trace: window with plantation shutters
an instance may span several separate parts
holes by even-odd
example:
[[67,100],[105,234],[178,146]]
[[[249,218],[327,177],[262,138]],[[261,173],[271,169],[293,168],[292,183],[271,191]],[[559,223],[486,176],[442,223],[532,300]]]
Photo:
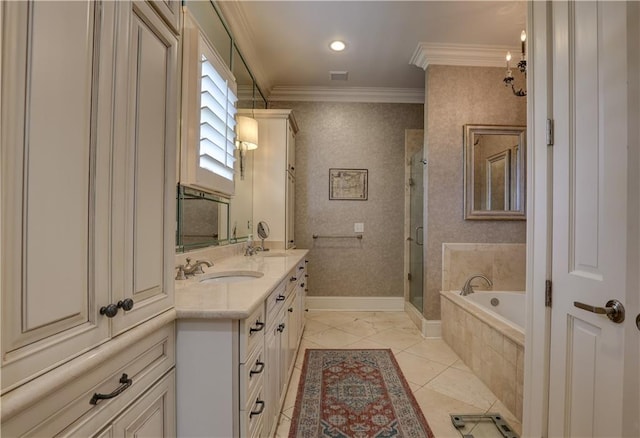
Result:
[[234,195],[235,136],[237,93],[237,87],[235,78],[230,69],[208,41],[191,14],[185,11],[183,32],[182,109],[182,141],[180,171],[180,184],[228,197]]
[[199,166],[230,181],[234,178],[235,121],[237,97],[229,87],[227,82],[216,70],[205,54],[201,54],[200,120],[199,151]]

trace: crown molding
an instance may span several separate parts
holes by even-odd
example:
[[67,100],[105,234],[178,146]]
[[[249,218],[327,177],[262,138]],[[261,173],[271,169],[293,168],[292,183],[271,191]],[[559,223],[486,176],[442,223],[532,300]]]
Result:
[[291,86],[276,86],[271,90],[271,94],[267,97],[269,101],[308,101],[331,102],[349,102],[372,103],[413,103],[424,104],[425,93],[423,89],[359,87],[313,87]]
[[428,43],[420,42],[417,46],[409,63],[426,70],[429,65],[477,66],[486,67],[506,67],[506,63],[505,56],[507,51],[511,51],[515,60],[520,52],[520,47],[451,44],[435,43]]
[[259,61],[258,55],[253,43],[255,39],[252,29],[249,25],[241,0],[235,0],[233,1],[216,1],[216,5],[220,10],[228,26],[233,38],[257,84],[261,91],[266,95],[269,91],[272,85],[266,74],[264,72]]

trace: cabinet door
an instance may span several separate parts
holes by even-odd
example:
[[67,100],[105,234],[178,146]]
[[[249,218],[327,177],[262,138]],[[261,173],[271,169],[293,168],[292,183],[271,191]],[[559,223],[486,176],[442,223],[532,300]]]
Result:
[[109,224],[110,142],[114,13],[115,4],[90,1],[70,2],[2,2],[2,56],[1,211],[1,255],[0,272],[2,296],[2,392],[26,381],[106,340],[109,327],[97,310],[109,302],[109,262],[110,228]]
[[177,140],[178,41],[153,8],[145,2],[133,2],[122,5],[120,13],[122,34],[118,36],[118,50],[125,62],[117,66],[116,131],[114,177],[113,181],[114,247],[112,259],[113,275],[113,302],[130,299],[135,303],[133,309],[118,315],[113,320],[113,335],[118,333],[173,306],[174,241],[175,211],[175,163]]
[[149,0],[152,5],[170,26],[175,33],[179,33],[181,17],[181,0]]
[[[173,370],[157,383],[121,415],[112,425],[113,433],[106,436],[121,437],[152,437],[156,438],[176,436],[175,399],[175,373]],[[98,436],[102,436],[101,432]]]
[[285,208],[286,214],[286,237],[285,235],[286,243],[286,248],[295,248],[295,177],[287,172],[286,202]]
[[278,418],[279,401],[281,392],[279,379],[280,371],[280,333],[277,329],[279,323],[277,322],[270,326],[270,330],[265,333],[265,363],[264,390],[265,401],[264,430],[266,434],[270,433],[275,426]]
[[[299,312],[297,306],[297,301],[296,299],[298,286],[295,291],[293,291],[287,301],[286,307],[287,311],[287,330],[288,328],[286,351],[287,349],[286,360],[284,367],[287,371],[285,385],[288,380],[290,370],[294,363],[295,359],[295,354],[298,343],[299,329]],[[300,282],[295,285],[299,286]]]

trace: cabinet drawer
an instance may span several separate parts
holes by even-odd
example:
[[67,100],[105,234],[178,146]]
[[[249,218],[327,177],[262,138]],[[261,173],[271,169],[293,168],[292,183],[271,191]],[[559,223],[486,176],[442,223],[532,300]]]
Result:
[[276,288],[269,296],[266,301],[266,307],[267,323],[270,324],[272,323],[271,319],[273,314],[274,316],[279,310],[283,306],[286,299],[286,294],[287,286],[289,282],[288,279],[281,282]]
[[246,319],[239,322],[240,328],[240,363],[245,363],[250,355],[258,345],[263,345],[264,334],[266,327],[266,323],[264,315],[264,306],[261,305],[255,310],[251,316]]
[[251,396],[255,393],[257,388],[262,385],[265,368],[264,348],[257,348],[246,363],[240,365],[240,406],[248,408],[247,404],[251,401]]
[[[107,424],[175,365],[175,338],[174,323],[172,322],[126,349],[119,352],[96,368],[89,370],[84,374],[77,376],[69,384],[46,396],[36,403],[3,423],[1,432],[7,436],[76,436],[74,430],[89,425],[97,431]],[[99,400],[94,404],[89,403],[95,393],[108,394],[127,385],[120,383],[123,374],[127,374],[127,378],[131,380],[131,384],[113,399]],[[73,422],[74,431],[67,429]]]
[[252,437],[259,436],[263,421],[264,414],[266,411],[265,398],[261,389],[250,404],[250,408],[244,411],[241,411],[240,426],[241,433],[240,436],[245,437]]

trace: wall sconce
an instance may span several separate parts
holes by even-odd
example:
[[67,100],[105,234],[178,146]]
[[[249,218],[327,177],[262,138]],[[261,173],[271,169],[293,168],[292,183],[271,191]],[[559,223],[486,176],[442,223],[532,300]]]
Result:
[[258,149],[258,121],[252,118],[245,116],[237,116],[237,127],[236,146],[239,151],[240,169],[240,175],[242,180],[244,180],[244,161],[247,151]]
[[[511,58],[511,53],[507,52],[506,58],[507,68],[506,75],[503,81],[505,84],[505,86],[511,86],[514,95],[521,97],[525,97],[528,93],[521,88],[516,91],[514,84],[514,79],[510,65]],[[526,32],[523,30],[521,34],[521,58],[517,65],[518,70],[526,76],[527,72],[527,64],[525,50]]]

